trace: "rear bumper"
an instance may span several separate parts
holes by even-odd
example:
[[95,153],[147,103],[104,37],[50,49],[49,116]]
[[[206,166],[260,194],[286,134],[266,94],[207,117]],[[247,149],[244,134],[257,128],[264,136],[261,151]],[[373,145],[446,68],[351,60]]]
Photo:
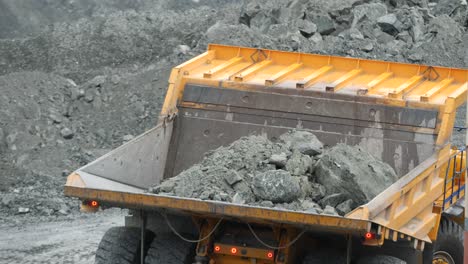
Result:
[[223,202],[209,201],[158,195],[141,192],[127,192],[95,189],[71,186],[67,185],[65,188],[65,195],[79,198],[83,200],[96,200],[105,205],[133,209],[138,209],[152,211],[160,211],[167,210],[174,214],[219,218],[224,218],[242,222],[246,221],[251,222],[273,224],[286,224],[303,229],[326,231],[362,235],[370,229],[371,223],[368,221],[323,215],[318,215],[292,211],[233,204]]

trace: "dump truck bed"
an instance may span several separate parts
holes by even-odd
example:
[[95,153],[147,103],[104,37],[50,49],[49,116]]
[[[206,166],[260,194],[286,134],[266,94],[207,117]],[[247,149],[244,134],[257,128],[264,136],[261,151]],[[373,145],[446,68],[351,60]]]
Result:
[[[419,248],[431,240],[440,214],[434,211],[434,203],[446,195],[447,172],[462,165],[455,163],[449,166],[458,152],[452,150],[449,142],[455,117],[455,109],[463,103],[467,88],[468,74],[466,70],[276,51],[216,45],[210,45],[207,52],[175,68],[170,75],[168,91],[157,127],[75,172],[69,176],[65,189],[65,194],[87,200],[96,200],[111,206],[159,211],[166,210],[176,214],[207,215],[245,221],[287,224],[307,229],[361,234],[375,227],[383,238],[395,240],[410,240]],[[325,145],[332,146],[340,142],[360,146],[392,166],[400,177],[398,181],[368,203],[358,208],[344,217],[340,217],[185,198],[157,195],[146,192],[148,188],[178,174],[201,160],[204,153],[230,143],[245,135],[258,134],[274,140],[289,129],[302,129],[313,132]],[[457,196],[449,201],[454,202],[464,193],[464,185],[459,181],[455,189]],[[441,202],[444,210],[447,203]]]

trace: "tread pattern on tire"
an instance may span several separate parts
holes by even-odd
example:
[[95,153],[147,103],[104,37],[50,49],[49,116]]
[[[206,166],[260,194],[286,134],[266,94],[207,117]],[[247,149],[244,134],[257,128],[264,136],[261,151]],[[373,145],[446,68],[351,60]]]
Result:
[[440,224],[438,236],[436,242],[435,240],[433,251],[435,252],[440,251],[444,251],[449,253],[452,257],[456,263],[463,263],[463,256],[464,252],[463,241],[463,231],[462,227],[453,221],[446,218],[442,218]]
[[195,244],[190,243],[182,240],[178,237],[171,233],[166,233],[164,234],[158,234],[152,242],[145,259],[145,264],[191,264],[193,260],[195,253]]
[[124,227],[112,227],[106,232],[101,241],[96,252],[95,260],[95,264],[109,264],[113,263],[118,264],[134,264],[139,263],[140,249],[140,228]]
[[318,250],[312,253],[307,254],[303,260],[302,264],[321,264],[325,263],[330,264],[341,264],[346,263],[346,256],[343,254],[338,253],[340,252],[336,252],[333,250],[327,250],[321,249],[323,250]]

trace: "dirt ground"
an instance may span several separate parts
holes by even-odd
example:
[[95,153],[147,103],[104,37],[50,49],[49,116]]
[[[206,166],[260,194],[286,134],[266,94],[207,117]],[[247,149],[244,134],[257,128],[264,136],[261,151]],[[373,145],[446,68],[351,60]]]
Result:
[[73,219],[65,219],[47,222],[34,222],[24,223],[20,225],[4,225],[0,226],[0,263],[5,264],[19,263],[26,264],[49,263],[65,264],[69,263],[84,264],[94,263],[94,255],[100,240],[107,229],[113,226],[123,225],[123,213],[119,210],[111,210],[94,214],[86,215],[82,215]]

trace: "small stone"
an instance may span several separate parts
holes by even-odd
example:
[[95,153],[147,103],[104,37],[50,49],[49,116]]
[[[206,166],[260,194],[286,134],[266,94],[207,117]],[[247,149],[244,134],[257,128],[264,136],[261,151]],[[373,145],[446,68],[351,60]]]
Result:
[[243,180],[243,179],[239,173],[237,171],[233,170],[230,170],[224,174],[224,178],[227,183],[231,186],[232,186],[239,182]]
[[317,44],[323,41],[323,39],[320,33],[316,33],[309,39],[316,44]]
[[135,137],[133,135],[127,134],[129,135],[124,135],[122,138],[124,142],[127,142],[133,140]]
[[323,214],[337,216],[339,215],[335,209],[334,207],[328,205],[324,208],[323,213]]
[[304,175],[307,173],[306,172],[310,171],[312,160],[310,156],[302,154],[299,152],[294,152],[290,158],[287,162],[285,168],[288,171],[293,175]]
[[395,14],[387,14],[387,15],[380,17],[377,21],[377,22],[379,26],[382,30],[383,31],[391,35],[395,36],[399,33],[401,32],[402,26],[401,22],[400,22]]
[[264,207],[273,208],[274,206],[273,202],[269,201],[261,201],[260,204],[260,206]]
[[87,90],[86,90],[84,98],[85,101],[89,103],[93,101],[94,99],[94,91],[90,89],[89,89]]
[[207,191],[204,191],[200,194],[199,199],[204,200],[208,200],[212,197],[212,193],[210,191],[206,190]]
[[18,209],[18,213],[23,214],[29,213],[30,211],[30,209],[28,208],[23,207],[19,207]]
[[310,200],[306,200],[308,199],[305,200],[301,202],[301,206],[302,210],[306,211],[313,208],[314,209],[321,209],[320,205]]
[[343,216],[350,212],[354,209],[354,201],[351,199],[349,199],[344,202],[340,203],[337,207],[336,205],[336,210],[339,214]]
[[68,139],[72,139],[74,136],[74,134],[72,130],[66,127],[64,128],[60,131],[60,135],[61,134],[63,138]]
[[318,32],[323,35],[328,35],[335,31],[336,27],[332,18],[326,13],[320,13],[312,12],[307,15],[307,16],[317,27],[317,32]]
[[413,53],[408,56],[408,59],[412,62],[419,62],[423,60],[423,55],[421,53],[417,52]]
[[58,124],[62,123],[62,121],[63,121],[61,117],[55,114],[50,114],[49,117],[53,122],[53,123]]
[[318,201],[323,198],[326,194],[326,190],[324,186],[320,184],[316,183],[312,183],[310,184],[311,188],[310,196],[313,200]]
[[237,204],[245,204],[246,202],[244,198],[239,193],[235,193],[235,194],[232,199],[232,203]]
[[351,28],[349,32],[351,39],[363,40],[364,38],[363,34],[357,29],[355,28]]
[[368,52],[372,51],[374,49],[374,45],[372,43],[368,43],[366,44],[362,46],[361,45],[361,50]]
[[273,154],[269,159],[269,163],[277,166],[277,168],[284,168],[287,162],[287,157],[286,153],[283,152],[279,154]]
[[226,193],[219,193],[219,198],[220,196],[221,201],[228,201],[229,197],[230,196]]
[[190,53],[191,48],[189,46],[185,45],[179,45],[175,48],[174,53],[176,53],[177,55],[184,54],[184,55],[187,54],[189,51]]
[[323,152],[323,143],[319,141],[317,137],[313,134],[307,131],[295,130],[296,131],[291,131],[280,136],[280,138],[292,151],[296,150],[303,154],[311,156],[317,155]]
[[169,180],[164,182],[159,186],[158,190],[159,188],[158,192],[162,192],[169,193],[173,191],[176,185],[175,181],[171,181]]
[[66,169],[62,171],[62,177],[66,177],[70,175],[72,173],[68,170]]
[[312,22],[308,20],[304,19],[301,19],[297,20],[297,25],[299,30],[303,36],[308,38],[312,36],[317,30],[317,26]]
[[111,78],[111,82],[115,85],[119,84],[121,79],[118,75],[113,75]]
[[346,196],[345,195],[340,193],[335,193],[337,194],[334,194],[326,196],[319,202],[322,206],[322,207],[329,206],[335,207],[346,200]]
[[14,197],[12,197],[14,196],[10,194],[6,194],[4,195],[3,196],[1,200],[2,204],[2,205],[7,206],[9,206],[11,202],[12,202]]

